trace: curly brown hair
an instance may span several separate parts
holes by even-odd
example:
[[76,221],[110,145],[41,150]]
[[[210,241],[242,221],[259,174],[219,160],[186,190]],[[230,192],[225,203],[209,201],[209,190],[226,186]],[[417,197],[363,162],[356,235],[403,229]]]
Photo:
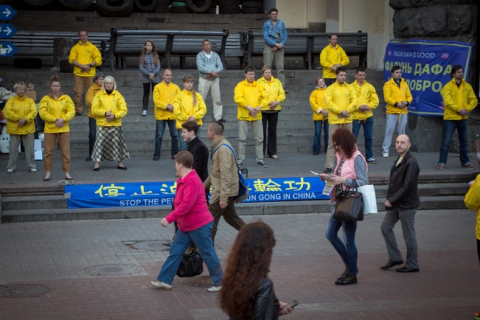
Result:
[[224,277],[222,283],[222,289],[219,296],[221,309],[231,316],[248,318],[253,317],[255,297],[257,291],[263,279],[267,277],[275,244],[274,232],[270,226],[262,221],[256,221],[247,224],[241,229],[232,247],[229,255]]
[[332,137],[332,143],[340,145],[345,156],[345,158],[350,159],[353,155],[354,153],[357,149],[355,136],[353,134],[350,130],[343,128],[338,128],[334,133]]

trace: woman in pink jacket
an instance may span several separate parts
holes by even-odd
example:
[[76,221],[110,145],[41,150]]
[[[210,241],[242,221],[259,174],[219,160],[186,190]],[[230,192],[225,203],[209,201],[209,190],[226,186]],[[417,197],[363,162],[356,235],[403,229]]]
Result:
[[221,288],[221,282],[223,278],[223,271],[218,257],[213,246],[211,235],[211,231],[213,224],[213,217],[208,208],[203,184],[193,167],[193,155],[187,151],[181,151],[175,155],[175,167],[180,176],[177,183],[176,195],[174,201],[174,209],[171,213],[161,220],[161,225],[165,227],[176,220],[179,229],[171,245],[170,253],[159,274],[156,281],[151,281],[152,286],[166,290],[171,290],[174,277],[181,262],[185,251],[193,244],[198,248],[200,255],[207,266],[214,285],[206,290],[210,292],[218,292]]

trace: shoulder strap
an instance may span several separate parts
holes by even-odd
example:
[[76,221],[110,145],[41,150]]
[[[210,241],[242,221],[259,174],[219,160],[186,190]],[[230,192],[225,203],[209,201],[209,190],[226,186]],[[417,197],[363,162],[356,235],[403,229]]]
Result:
[[212,155],[212,159],[213,157],[216,152],[221,146],[225,146],[229,148],[232,152],[233,155],[236,161],[236,156],[234,151],[229,145],[225,144],[222,144],[216,148],[213,152]]

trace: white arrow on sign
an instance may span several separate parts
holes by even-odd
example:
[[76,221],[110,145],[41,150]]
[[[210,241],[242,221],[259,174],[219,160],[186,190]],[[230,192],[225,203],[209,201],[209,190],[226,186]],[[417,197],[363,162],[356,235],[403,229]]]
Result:
[[0,26],[0,32],[6,33],[7,37],[11,32],[12,34],[12,31],[8,26],[6,27],[2,30]]
[[8,49],[5,50],[7,53],[8,54],[13,50],[10,45],[7,45]]
[[2,13],[5,14],[6,17],[8,18],[10,16],[11,12],[7,7]]

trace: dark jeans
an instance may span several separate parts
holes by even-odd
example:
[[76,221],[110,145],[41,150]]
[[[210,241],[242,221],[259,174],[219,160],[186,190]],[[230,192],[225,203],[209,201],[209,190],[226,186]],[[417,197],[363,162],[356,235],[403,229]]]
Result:
[[219,221],[222,216],[224,217],[226,222],[237,230],[239,230],[246,224],[236,213],[234,204],[235,202],[234,197],[228,197],[228,206],[224,209],[220,208],[219,202],[209,204],[209,210],[214,217],[214,221],[213,226],[211,231],[212,241],[214,241]]
[[366,159],[373,158],[372,144],[373,130],[373,117],[374,116],[370,117],[365,120],[353,120],[352,125],[352,131],[358,143],[358,136],[361,126],[363,126],[364,132],[365,145],[366,153]]
[[477,239],[477,253],[479,261],[480,263],[480,240]]
[[[264,136],[263,143],[263,155],[267,151],[267,156],[277,155],[277,134],[278,112],[262,112],[263,136]],[[268,127],[268,136],[267,133],[267,125]],[[268,149],[266,148],[268,144]]]
[[150,83],[143,83],[144,92],[143,97],[143,110],[147,110],[148,106],[150,91],[150,86],[152,91],[153,91],[154,87],[157,83],[153,83],[149,82]]
[[329,86],[335,83],[336,79],[337,78],[324,78],[325,83],[328,87]]
[[460,144],[460,161],[462,166],[469,164],[468,145],[468,124],[466,119],[464,120],[444,120],[443,124],[442,143],[440,151],[440,157],[438,163],[446,166],[449,149],[450,144],[455,130],[457,130]]
[[[334,248],[340,256],[348,270],[348,274],[358,274],[358,269],[357,265],[358,255],[357,248],[355,242],[355,236],[357,225],[356,221],[351,222],[334,220],[333,217],[333,213],[332,213],[328,222],[326,233],[326,238],[330,241]],[[344,238],[343,242],[338,236],[338,233],[341,227],[343,227],[343,234]]]
[[323,125],[324,137],[324,151],[326,154],[328,147],[329,131],[329,127],[328,120],[323,121],[319,120],[320,121],[314,121],[315,132],[313,142],[313,154],[316,155],[320,153],[321,147],[321,139],[322,127]]
[[93,150],[95,144],[96,136],[96,119],[94,118],[88,118],[89,120],[89,157],[91,158]]
[[155,146],[154,158],[155,157],[160,159],[162,140],[166,125],[168,124],[171,140],[171,154],[172,158],[178,153],[179,149],[178,139],[176,125],[176,120],[156,120]]

